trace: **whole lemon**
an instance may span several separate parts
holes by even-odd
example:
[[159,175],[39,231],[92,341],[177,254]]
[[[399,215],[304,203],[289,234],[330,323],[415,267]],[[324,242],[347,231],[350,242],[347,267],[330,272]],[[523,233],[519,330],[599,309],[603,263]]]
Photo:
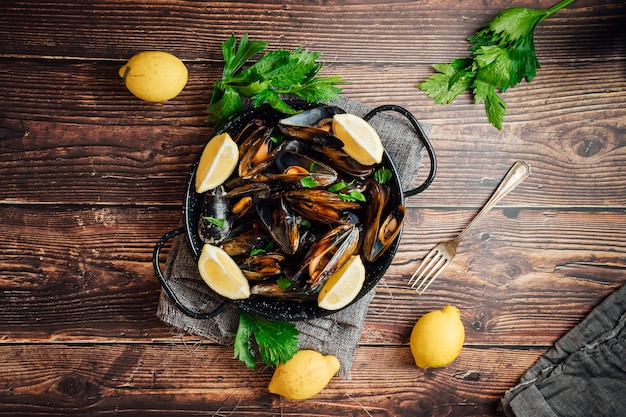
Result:
[[269,393],[277,394],[289,399],[296,400],[302,400],[310,398],[316,395],[323,390],[339,369],[340,365],[338,358],[332,355],[324,355],[313,350],[300,350],[289,360],[285,363],[279,363],[268,386]]
[[119,74],[122,78],[126,86],[136,97],[149,102],[163,102],[171,99],[177,96],[184,88],[188,80],[188,72],[187,68],[181,60],[175,56],[166,52],[158,51],[144,51],[135,55],[123,66],[119,70]]
[[464,342],[465,334],[463,323],[460,319],[460,311],[454,306],[448,305],[439,310],[431,311],[420,318],[414,326],[410,338],[410,348],[416,364],[419,368],[434,368],[445,367],[454,361],[460,353]]

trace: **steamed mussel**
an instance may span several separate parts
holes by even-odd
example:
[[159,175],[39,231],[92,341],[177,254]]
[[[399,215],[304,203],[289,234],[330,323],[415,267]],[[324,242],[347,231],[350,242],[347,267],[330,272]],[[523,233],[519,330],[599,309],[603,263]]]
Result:
[[269,124],[260,119],[253,119],[234,136],[239,149],[239,167],[221,187],[203,195],[202,213],[198,226],[198,234],[202,242],[220,246],[235,260],[250,283],[251,293],[260,296],[302,300],[315,298],[326,280],[355,254],[359,254],[366,264],[378,260],[397,240],[404,218],[405,210],[397,197],[391,198],[391,187],[374,179],[378,170],[390,170],[382,164],[361,165],[342,150],[343,142],[332,134],[330,127],[333,116],[344,111],[334,106],[319,106]]

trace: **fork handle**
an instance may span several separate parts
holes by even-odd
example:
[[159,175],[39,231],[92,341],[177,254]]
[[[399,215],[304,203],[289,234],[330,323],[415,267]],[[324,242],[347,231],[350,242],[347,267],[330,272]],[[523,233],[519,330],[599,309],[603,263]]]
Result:
[[530,165],[524,161],[517,161],[511,168],[501,182],[490,198],[480,211],[474,218],[457,237],[455,240],[458,242],[463,238],[475,223],[476,223],[489,211],[505,196],[516,187],[525,179],[529,176],[531,169]]

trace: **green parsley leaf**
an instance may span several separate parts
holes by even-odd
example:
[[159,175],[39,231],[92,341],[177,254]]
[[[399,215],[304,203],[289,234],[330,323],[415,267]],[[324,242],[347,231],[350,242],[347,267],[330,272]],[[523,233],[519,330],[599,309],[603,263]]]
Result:
[[295,114],[299,112],[292,108],[286,103],[282,100],[277,92],[273,90],[264,90],[257,94],[252,97],[253,106],[259,107],[266,103],[267,103],[273,108],[283,113],[288,114]]
[[504,85],[508,85],[510,81],[509,70],[511,62],[507,49],[495,45],[481,46],[474,54],[475,58],[474,61],[478,69],[476,77],[499,88]]
[[259,316],[239,310],[239,323],[235,338],[234,347],[234,357],[245,363],[248,368],[255,369],[256,365],[254,351],[251,345],[251,336],[255,340],[261,360],[268,366],[276,367],[281,362],[285,362],[291,358],[298,350],[298,337],[299,332],[293,323],[278,321],[271,321]]
[[289,90],[289,93],[297,95],[303,99],[310,102],[329,101],[337,97],[342,90],[334,85],[346,84],[341,78],[340,76],[332,76],[328,77],[317,77],[308,81],[306,84],[296,86],[292,86]]
[[494,37],[498,36],[496,40],[502,45],[506,45],[524,37],[527,37],[529,32],[534,30],[537,25],[551,13],[547,10],[536,9],[517,7],[501,10],[485,27],[481,32],[492,33]]
[[450,104],[461,92],[472,90],[476,104],[484,103],[488,121],[498,129],[502,129],[502,123],[508,107],[497,91],[505,92],[509,88],[517,85],[524,79],[529,83],[535,76],[539,65],[534,46],[534,31],[537,25],[551,15],[574,2],[576,0],[563,0],[547,10],[516,7],[503,10],[473,35],[468,38],[471,57],[455,59],[451,64],[433,64],[436,73],[416,86],[434,100],[436,104]]
[[347,188],[351,183],[352,185],[353,181],[349,184],[342,180],[340,180],[340,181],[334,184],[330,187],[328,189],[329,192],[334,192]]
[[225,85],[221,91],[220,99],[208,107],[208,112],[209,114],[207,118],[208,122],[213,123],[217,123],[225,119],[231,115],[243,111],[243,106],[239,94],[232,87]]
[[239,360],[245,363],[248,368],[255,369],[256,363],[252,348],[251,346],[252,326],[248,325],[248,321],[240,309],[240,319],[234,342],[234,358],[239,358]]
[[251,250],[250,255],[251,256],[262,254],[269,252],[273,249],[275,245],[273,240],[270,240],[267,245],[263,248],[256,248]]
[[306,188],[315,188],[318,184],[318,183],[314,178],[310,176],[307,176],[300,179],[300,181],[301,185]]
[[515,41],[513,46],[509,49],[509,54],[511,59],[510,78],[511,80],[510,85],[504,85],[501,87],[503,92],[507,90],[511,86],[516,85],[524,79],[529,83],[535,77],[537,69],[540,67],[534,48],[532,37],[526,37]]
[[346,194],[342,193],[338,193],[339,197],[344,201],[350,201],[348,202],[358,201],[365,202],[366,200],[365,196],[359,191],[357,190],[353,190]]
[[212,217],[211,216],[207,216],[203,219],[214,225],[222,229],[224,228],[225,223],[225,219],[221,219]]
[[301,226],[306,228],[310,228],[312,225],[311,221],[307,219],[303,219],[300,223]]
[[281,277],[277,279],[277,283],[279,287],[280,288],[284,290],[288,288],[292,285],[292,281],[288,279],[285,277]]
[[393,177],[393,172],[385,167],[382,167],[380,168],[374,172],[374,178],[377,182],[381,184],[384,184]]
[[501,129],[503,120],[506,113],[507,106],[505,102],[497,93],[495,87],[487,82],[484,82],[480,80],[476,80],[474,84],[474,96],[477,104],[484,102],[487,115],[489,120],[496,128]]
[[252,41],[248,42],[248,35],[246,34],[241,37],[238,47],[234,34],[229,37],[227,41],[222,44],[222,52],[225,64],[222,79],[226,80],[232,77],[246,62],[250,58],[266,49],[268,45],[268,42],[256,41]]
[[450,104],[458,95],[471,88],[471,84],[475,76],[475,72],[472,68],[472,60],[460,58],[449,64],[434,64],[433,68],[439,72],[418,85],[418,88],[426,92],[428,96],[434,99],[436,104]]

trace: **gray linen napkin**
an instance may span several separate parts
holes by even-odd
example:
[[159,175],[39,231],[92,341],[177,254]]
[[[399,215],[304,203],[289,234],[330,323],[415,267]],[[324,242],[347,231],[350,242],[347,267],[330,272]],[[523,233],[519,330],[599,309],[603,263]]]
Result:
[[505,415],[509,417],[577,417],[626,416],[626,314],[626,285],[623,286],[610,295],[599,305],[580,323],[555,343],[554,347],[538,360],[522,377],[519,384],[507,392],[502,400],[502,407]]
[[[312,349],[324,354],[331,354],[337,357],[342,365],[338,376],[345,379],[349,378],[356,347],[361,335],[363,323],[375,291],[371,292],[347,308],[322,318],[294,322],[300,333],[299,340],[299,349]],[[413,127],[405,118],[390,112],[376,114],[370,122],[379,133],[387,151],[396,165],[402,186],[405,191],[413,188],[422,160],[424,148]],[[183,236],[174,237],[166,262],[164,275],[168,280],[181,301],[197,310],[201,309],[209,311],[221,304],[223,300],[214,295],[202,280],[197,270],[197,264],[191,253]],[[230,304],[215,318],[200,320],[186,316],[174,305],[166,294],[162,291],[157,311],[157,317],[167,324],[195,335],[203,336],[221,344],[228,345],[233,343],[239,320],[239,314],[236,307]],[[363,116],[370,111],[372,107],[342,97],[329,103],[341,107],[347,112]],[[431,127],[421,123],[424,133],[429,133]]]

